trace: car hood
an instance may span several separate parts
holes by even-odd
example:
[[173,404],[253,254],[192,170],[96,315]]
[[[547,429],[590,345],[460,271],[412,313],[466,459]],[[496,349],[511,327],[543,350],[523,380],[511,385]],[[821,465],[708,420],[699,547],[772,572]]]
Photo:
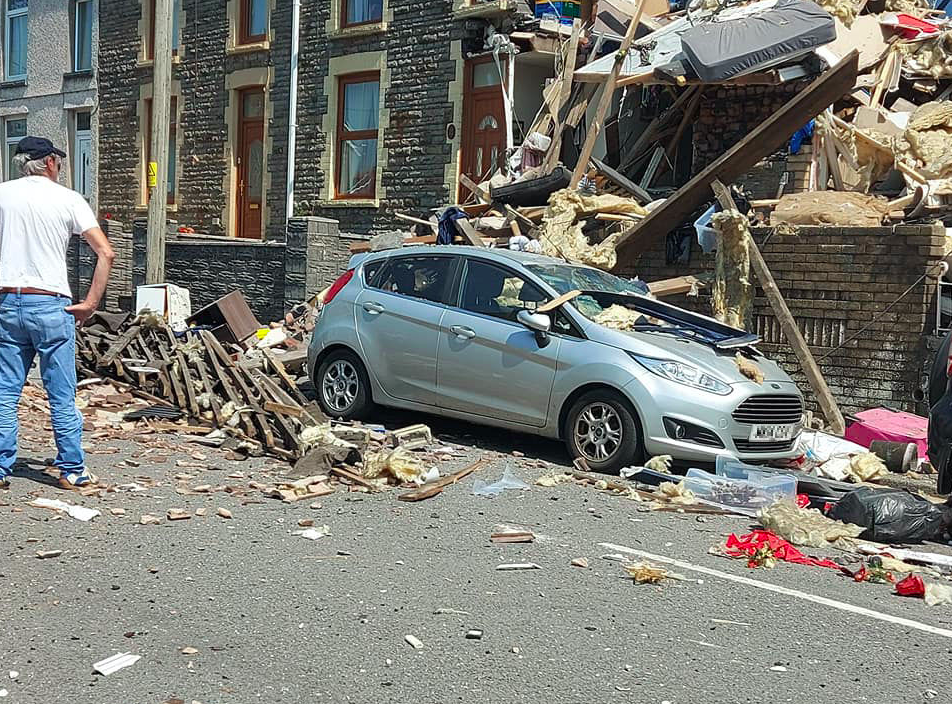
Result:
[[[741,374],[735,361],[736,350],[717,350],[713,346],[670,333],[613,330],[590,321],[586,333],[589,338],[642,356],[679,361],[696,367],[730,384],[743,383],[751,381]],[[793,383],[788,374],[778,365],[761,354],[755,353],[751,359],[763,373],[765,381]],[[752,348],[745,348],[745,352],[750,359]]]

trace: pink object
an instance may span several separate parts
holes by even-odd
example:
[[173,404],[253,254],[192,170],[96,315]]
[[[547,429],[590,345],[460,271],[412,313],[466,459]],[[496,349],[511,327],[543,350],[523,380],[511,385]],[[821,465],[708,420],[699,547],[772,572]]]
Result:
[[917,445],[919,458],[926,458],[928,446],[927,434],[928,422],[927,418],[904,412],[896,412],[879,407],[854,414],[858,421],[847,427],[844,438],[868,448],[873,441],[913,443]]
[[890,27],[897,30],[904,39],[913,40],[938,33],[939,29],[936,25],[906,13],[887,13],[881,16],[880,23],[884,26]]

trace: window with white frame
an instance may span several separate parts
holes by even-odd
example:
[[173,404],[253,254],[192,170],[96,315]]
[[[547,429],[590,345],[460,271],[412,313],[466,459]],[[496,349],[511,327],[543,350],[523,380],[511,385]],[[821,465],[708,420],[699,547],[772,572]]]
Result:
[[25,78],[27,73],[27,46],[28,24],[28,0],[5,0],[5,41],[4,46],[5,52],[5,76],[7,80],[13,80]]
[[16,148],[21,139],[27,135],[27,121],[24,117],[15,119],[9,119],[5,121],[5,154],[4,165],[5,167],[4,180],[12,180],[20,177],[20,173],[15,167],[13,163],[13,158],[15,154]]
[[73,19],[74,23],[73,42],[73,71],[87,71],[92,69],[92,34],[93,12],[93,0],[74,0],[74,8]]

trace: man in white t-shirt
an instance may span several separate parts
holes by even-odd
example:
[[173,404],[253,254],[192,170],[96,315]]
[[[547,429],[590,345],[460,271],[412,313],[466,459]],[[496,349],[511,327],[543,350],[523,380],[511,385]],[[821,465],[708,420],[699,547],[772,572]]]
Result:
[[[49,400],[57,454],[54,465],[60,472],[59,486],[69,489],[93,485],[97,480],[87,471],[81,443],[83,420],[76,406],[75,328],[96,311],[106,286],[115,254],[90,207],[81,195],[57,183],[65,154],[46,139],[29,136],[18,142],[13,162],[23,176],[0,184],[0,489],[6,489],[17,457],[17,406],[29,370],[38,355],[41,375]],[[86,299],[73,306],[66,264],[66,249],[73,234],[81,234],[99,258]]]

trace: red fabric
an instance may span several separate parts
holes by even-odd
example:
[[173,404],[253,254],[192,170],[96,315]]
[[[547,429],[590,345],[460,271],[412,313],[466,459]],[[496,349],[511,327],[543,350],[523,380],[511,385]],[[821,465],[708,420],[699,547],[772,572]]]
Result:
[[903,596],[912,596],[920,598],[924,597],[925,591],[925,585],[921,577],[910,575],[896,584],[895,589],[896,593]]
[[914,39],[938,33],[939,29],[936,25],[906,13],[889,13],[882,16],[880,22],[882,25],[896,29],[904,39]]
[[810,497],[806,494],[797,494],[796,499],[796,504],[801,508],[808,508],[810,504]]
[[762,530],[757,530],[738,538],[734,533],[729,536],[726,543],[726,554],[732,557],[753,557],[762,547],[767,546],[776,559],[798,564],[813,566],[824,567],[841,570],[841,566],[828,559],[822,560],[806,556],[794,547],[791,543],[768,531]]

